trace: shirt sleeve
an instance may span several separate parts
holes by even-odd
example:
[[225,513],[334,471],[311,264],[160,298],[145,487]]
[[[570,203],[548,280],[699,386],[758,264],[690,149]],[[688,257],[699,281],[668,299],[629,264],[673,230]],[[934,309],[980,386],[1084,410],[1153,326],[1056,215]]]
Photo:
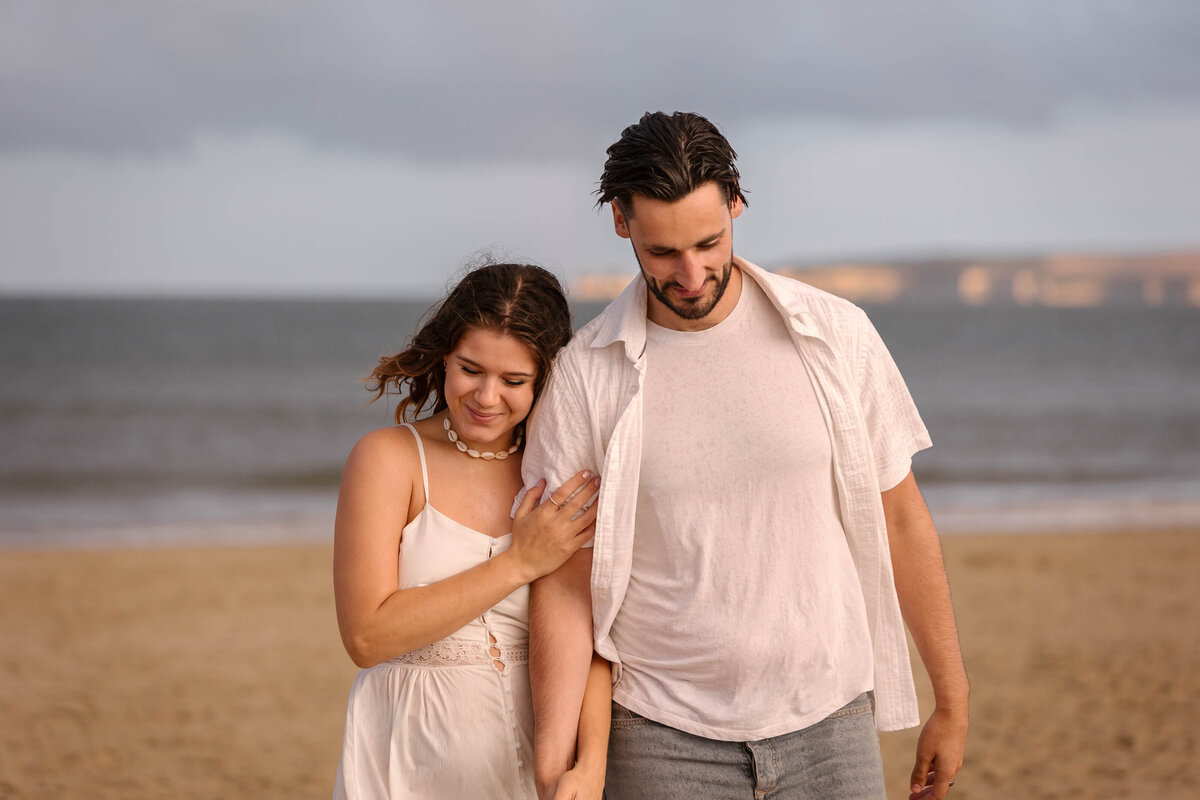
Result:
[[897,366],[877,331],[864,314],[859,346],[860,357],[859,372],[860,403],[866,423],[881,491],[893,488],[906,477],[911,468],[912,455],[932,445],[926,428]]
[[587,413],[583,401],[584,388],[568,351],[564,351],[563,358],[558,359],[527,421],[527,439],[522,462],[522,478],[524,486],[515,499],[512,509],[513,516],[527,491],[542,478],[546,478],[547,486],[542,502],[554,491],[580,470],[588,469],[597,474],[599,458],[592,438],[593,422]]

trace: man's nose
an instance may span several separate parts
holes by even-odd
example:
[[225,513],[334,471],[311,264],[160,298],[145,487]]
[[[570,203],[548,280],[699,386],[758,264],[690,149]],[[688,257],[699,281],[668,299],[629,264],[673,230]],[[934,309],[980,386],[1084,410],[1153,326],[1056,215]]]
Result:
[[695,291],[701,288],[706,278],[706,272],[700,254],[693,252],[685,252],[680,255],[680,260],[677,271],[676,281],[685,291]]

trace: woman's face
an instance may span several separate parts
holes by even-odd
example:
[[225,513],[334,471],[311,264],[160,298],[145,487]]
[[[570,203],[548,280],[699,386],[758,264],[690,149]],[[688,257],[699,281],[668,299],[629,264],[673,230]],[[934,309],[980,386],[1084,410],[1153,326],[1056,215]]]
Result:
[[534,401],[534,384],[537,377],[537,362],[527,346],[510,334],[469,327],[446,358],[445,398],[451,422],[460,438],[476,449],[493,450],[505,448],[512,444],[511,432],[528,414]]

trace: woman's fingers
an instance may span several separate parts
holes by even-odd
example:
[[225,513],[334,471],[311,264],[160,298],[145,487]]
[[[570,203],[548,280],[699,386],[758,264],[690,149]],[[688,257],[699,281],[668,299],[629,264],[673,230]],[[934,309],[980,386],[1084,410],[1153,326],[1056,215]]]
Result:
[[553,510],[554,514],[569,522],[567,530],[577,537],[580,530],[593,523],[596,517],[598,504],[593,502],[599,490],[600,482],[600,476],[588,480],[585,484],[576,490],[569,500]]
[[579,511],[593,499],[599,490],[601,480],[598,475],[590,480],[577,491],[567,504],[564,504],[564,508],[573,515]]
[[557,489],[548,495],[548,499],[555,507],[560,509],[566,506],[579,491],[594,475],[590,470],[582,470],[573,476]]
[[514,519],[525,515],[529,513],[535,508],[545,489],[546,485],[545,479],[541,479],[535,484],[527,490],[514,515]]
[[594,536],[595,532],[595,523],[594,514],[593,512],[591,521],[581,530],[575,535],[575,540],[581,546]]
[[586,532],[589,537],[593,531],[598,511],[598,504],[594,503],[589,507],[584,509],[575,516],[572,517],[571,522],[577,526],[576,537]]

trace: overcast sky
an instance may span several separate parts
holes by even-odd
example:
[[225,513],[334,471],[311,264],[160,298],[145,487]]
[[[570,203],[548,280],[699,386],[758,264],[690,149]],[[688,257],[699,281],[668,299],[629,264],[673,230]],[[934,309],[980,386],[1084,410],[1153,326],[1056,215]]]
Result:
[[435,294],[467,259],[481,251],[538,261],[569,277],[584,271],[633,272],[632,255],[591,201],[607,145],[646,109],[695,110],[715,120],[737,148],[751,205],[735,227],[737,251],[767,267],[820,259],[969,252],[1025,252],[1049,249],[1158,250],[1200,246],[1200,2],[1143,0],[869,0],[865,2],[458,2],[306,2],[302,0],[146,0],[97,4],[0,0],[0,292],[332,294]]

